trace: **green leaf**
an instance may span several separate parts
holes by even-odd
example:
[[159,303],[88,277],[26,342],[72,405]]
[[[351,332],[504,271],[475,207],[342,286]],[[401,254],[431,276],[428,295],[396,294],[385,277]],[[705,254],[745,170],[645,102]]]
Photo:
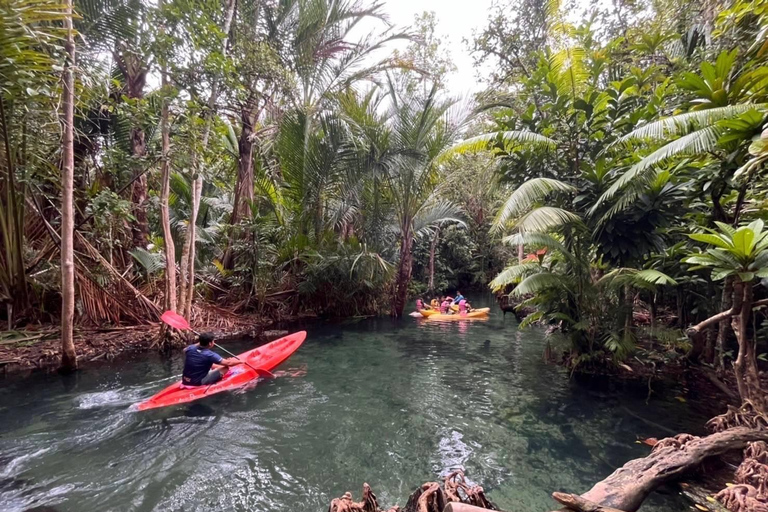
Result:
[[732,246],[728,241],[724,240],[721,236],[713,234],[703,233],[696,233],[694,234],[689,234],[690,238],[697,241],[707,243],[724,249],[728,249]]
[[735,271],[730,269],[717,269],[712,271],[711,278],[714,281],[718,281],[723,279],[731,275],[735,274]]
[[755,279],[755,273],[753,272],[742,272],[738,274],[741,281],[745,283],[749,283]]
[[733,252],[741,257],[745,257],[751,254],[752,251],[755,234],[753,230],[747,227],[740,227],[733,236]]

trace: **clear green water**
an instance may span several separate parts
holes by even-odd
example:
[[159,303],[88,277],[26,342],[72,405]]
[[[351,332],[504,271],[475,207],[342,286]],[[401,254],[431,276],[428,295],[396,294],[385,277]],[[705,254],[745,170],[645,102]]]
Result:
[[[224,393],[193,404],[137,414],[129,406],[157,391],[180,374],[180,357],[168,360],[152,354],[83,371],[71,378],[41,374],[16,381],[0,381],[0,510],[117,511],[325,511],[330,500],[350,489],[357,498],[364,481],[370,483],[383,505],[402,504],[415,486],[462,466],[472,480],[481,483],[498,506],[517,512],[552,511],[549,493],[558,490],[582,492],[628,459],[646,454],[647,448],[635,443],[636,436],[665,436],[661,428],[699,432],[706,415],[694,398],[681,404],[674,389],[663,390],[646,405],[645,390],[612,389],[568,379],[567,373],[542,362],[543,333],[535,330],[517,331],[513,317],[496,312],[489,322],[437,324],[409,318],[398,321],[372,319],[336,324],[307,325],[308,341],[281,369],[306,366],[305,377],[281,377],[243,393]],[[686,504],[670,491],[655,495],[642,510],[650,512],[686,511]],[[247,350],[246,343],[232,343],[230,350]],[[655,428],[638,416],[660,425]]]

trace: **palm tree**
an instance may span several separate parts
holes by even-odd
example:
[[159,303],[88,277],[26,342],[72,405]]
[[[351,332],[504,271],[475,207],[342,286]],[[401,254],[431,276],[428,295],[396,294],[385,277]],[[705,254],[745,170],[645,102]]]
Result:
[[446,222],[461,222],[460,209],[452,203],[439,197],[435,190],[439,182],[440,160],[445,152],[457,139],[469,116],[463,112],[460,105],[453,99],[441,99],[435,84],[425,97],[415,96],[408,98],[401,97],[395,86],[390,82],[390,108],[391,142],[394,148],[385,173],[385,181],[394,212],[399,250],[392,305],[392,313],[397,317],[402,316],[411,279],[413,241],[416,236]]
[[59,76],[50,72],[64,52],[62,44],[70,31],[61,29],[70,17],[68,8],[65,4],[44,0],[13,0],[0,4],[0,191],[0,301],[7,306],[9,326],[27,309],[29,293],[24,258],[24,236],[25,206],[27,199],[27,178],[38,163],[43,161],[60,145],[56,105],[60,102]]

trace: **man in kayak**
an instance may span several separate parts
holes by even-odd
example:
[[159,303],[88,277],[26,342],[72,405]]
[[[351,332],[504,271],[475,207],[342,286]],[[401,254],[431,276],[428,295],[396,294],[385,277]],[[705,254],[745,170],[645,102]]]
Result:
[[[184,348],[185,362],[182,377],[182,383],[187,386],[196,386],[209,385],[219,381],[227,372],[229,367],[241,364],[241,361],[234,358],[223,358],[219,355],[211,350],[215,343],[215,336],[210,333],[203,333],[199,335],[198,343]],[[214,364],[220,365],[218,368],[211,370]]]
[[457,290],[456,295],[456,296],[453,300],[453,305],[457,305],[461,302],[459,301],[465,300],[465,298],[461,293],[461,292]]

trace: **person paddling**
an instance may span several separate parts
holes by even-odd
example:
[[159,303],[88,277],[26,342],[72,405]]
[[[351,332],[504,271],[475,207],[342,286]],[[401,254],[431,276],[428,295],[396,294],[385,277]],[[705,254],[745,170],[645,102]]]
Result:
[[454,297],[453,300],[453,305],[457,305],[463,300],[465,300],[465,298],[461,293],[461,292],[457,290],[455,299]]
[[[238,365],[243,363],[235,358],[223,358],[216,353],[210,350],[215,344],[215,336],[211,333],[201,333],[198,338],[198,343],[187,347],[184,350],[185,359],[184,368],[182,376],[182,383],[187,386],[198,386],[209,385],[219,381],[227,372],[229,367]],[[219,368],[211,370],[214,364],[220,365]]]

